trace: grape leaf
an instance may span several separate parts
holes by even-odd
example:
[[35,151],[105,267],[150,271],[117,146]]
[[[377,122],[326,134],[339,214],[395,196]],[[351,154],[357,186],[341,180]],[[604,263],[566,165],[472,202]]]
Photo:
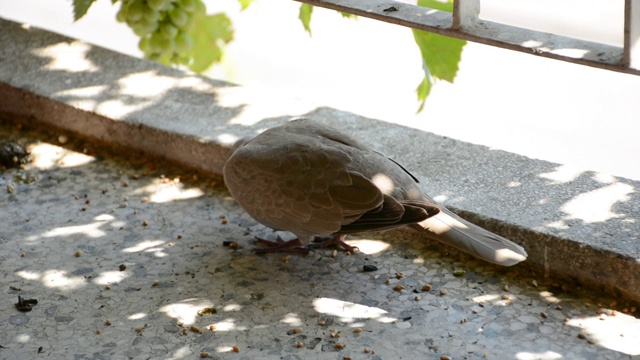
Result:
[[442,11],[451,12],[453,12],[453,1],[451,0],[417,0],[417,5],[422,7],[426,7]]
[[234,33],[230,19],[223,12],[211,15],[204,15],[196,16],[193,26],[190,31],[190,35],[194,38],[194,45],[189,55],[193,58],[193,62],[188,67],[195,72],[202,72],[211,66],[213,63],[221,60],[223,52],[222,47],[233,39]]
[[241,10],[245,10],[253,1],[254,0],[238,0],[241,6]]
[[[466,45],[466,41],[419,30],[413,29],[414,38],[420,50],[423,62],[424,77],[417,89],[417,96],[420,103],[418,112],[422,111],[433,84],[438,79],[453,82],[459,69],[458,65],[460,61],[463,48]],[[443,2],[436,0],[418,0],[418,5],[450,12],[453,10],[453,2],[450,0]]]
[[91,6],[96,0],[73,0],[74,20],[75,21],[76,21],[83,17]]
[[303,3],[300,8],[299,15],[299,19],[300,19],[305,30],[311,35],[311,30],[310,26],[311,16],[313,10],[313,6],[305,3]]
[[357,19],[357,15],[352,14],[345,12],[339,12],[342,16],[343,18],[356,19]]

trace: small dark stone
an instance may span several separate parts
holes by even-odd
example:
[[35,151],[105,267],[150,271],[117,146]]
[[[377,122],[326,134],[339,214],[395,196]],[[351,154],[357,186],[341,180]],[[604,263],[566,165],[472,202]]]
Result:
[[18,296],[18,301],[15,305],[18,310],[22,312],[28,312],[32,310],[32,305],[37,305],[38,302],[37,299],[24,299],[20,296]]
[[363,266],[363,271],[366,272],[370,272],[377,271],[378,269],[376,266],[368,264],[367,264]]
[[7,167],[15,167],[25,162],[25,159],[29,154],[22,146],[14,142],[0,142],[0,165]]
[[126,265],[122,264],[120,265],[119,266],[119,270],[121,271],[125,271],[126,269]]

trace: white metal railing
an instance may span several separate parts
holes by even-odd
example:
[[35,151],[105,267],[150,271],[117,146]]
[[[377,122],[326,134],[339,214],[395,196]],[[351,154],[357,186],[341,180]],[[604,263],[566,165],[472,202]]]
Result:
[[640,0],[625,0],[624,15],[624,36],[623,47],[619,47],[545,32],[479,19],[480,0],[454,0],[453,14],[446,12],[390,0],[296,0],[312,5],[336,10],[412,28],[507,49],[524,52],[555,59],[621,72],[640,75]]

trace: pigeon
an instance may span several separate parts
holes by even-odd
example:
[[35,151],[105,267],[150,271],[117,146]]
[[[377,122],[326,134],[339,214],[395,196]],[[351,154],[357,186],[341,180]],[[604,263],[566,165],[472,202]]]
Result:
[[[306,253],[310,247],[337,246],[348,251],[357,250],[343,241],[346,235],[360,232],[384,230],[405,226],[412,226],[430,239],[436,240],[494,264],[511,266],[527,259],[527,253],[520,245],[469,222],[437,203],[422,191],[418,179],[397,162],[334,128],[312,119],[297,119],[264,131],[252,139],[239,141],[223,167],[224,181],[233,198],[256,221],[275,230],[292,232],[297,238],[287,241],[275,241],[257,240],[268,246],[255,250],[260,253],[286,251]],[[316,239],[325,239],[315,244]]]

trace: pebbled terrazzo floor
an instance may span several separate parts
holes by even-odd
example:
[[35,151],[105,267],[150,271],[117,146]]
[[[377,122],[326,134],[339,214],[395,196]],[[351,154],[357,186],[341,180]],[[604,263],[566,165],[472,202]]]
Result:
[[[640,322],[633,315],[637,309],[605,294],[576,290],[572,284],[558,284],[516,268],[500,269],[412,237],[409,231],[396,231],[350,237],[363,251],[352,255],[325,249],[306,256],[277,254],[257,255],[252,252],[254,236],[274,238],[276,234],[249,219],[228,195],[220,179],[211,178],[132,154],[115,155],[68,135],[52,136],[1,124],[0,141],[10,139],[29,146],[33,159],[21,169],[7,169],[0,176],[0,358],[5,359],[270,359],[640,359]],[[17,311],[18,297],[38,300],[30,312]],[[363,265],[374,265],[378,270],[365,273]]]

